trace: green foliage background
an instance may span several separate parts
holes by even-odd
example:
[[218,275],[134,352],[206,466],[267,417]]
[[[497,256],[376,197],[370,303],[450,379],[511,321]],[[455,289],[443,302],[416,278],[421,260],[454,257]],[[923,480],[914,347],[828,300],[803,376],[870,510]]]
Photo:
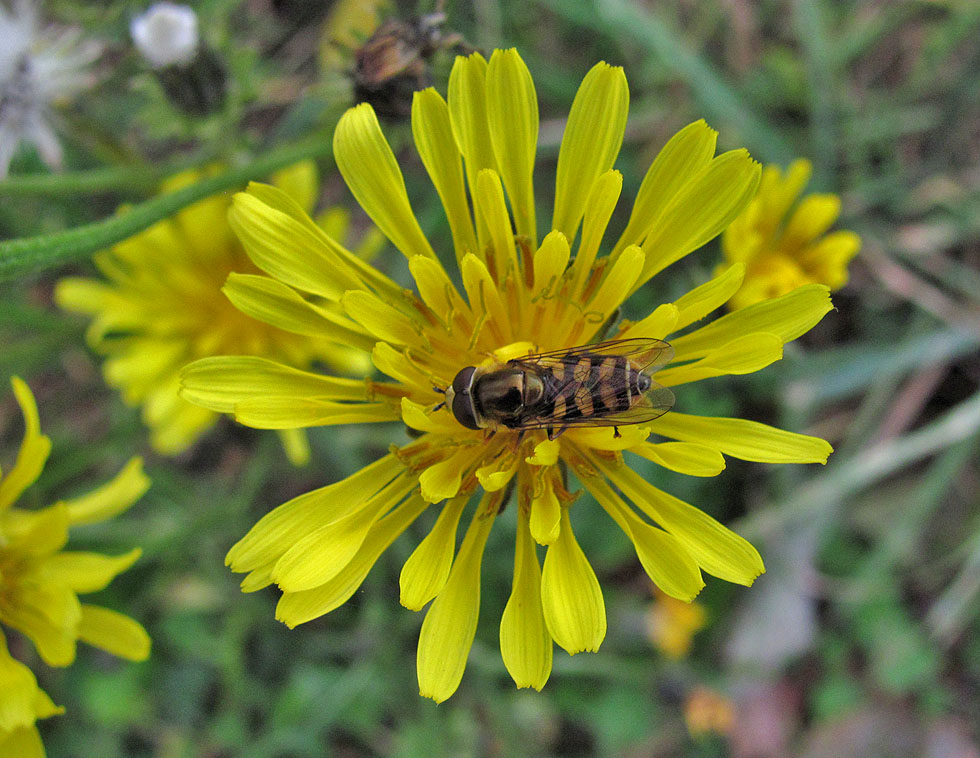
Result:
[[[562,123],[582,75],[600,58],[626,67],[632,102],[626,142],[617,165],[626,179],[617,225],[658,147],[678,128],[701,116],[720,131],[721,148],[745,146],[762,162],[814,161],[812,189],[842,194],[843,219],[865,241],[849,285],[834,297],[838,309],[773,367],[752,377],[715,379],[686,388],[679,402],[688,413],[740,415],[828,438],[837,450],[827,466],[766,466],[733,461],[719,478],[698,481],[651,467],[645,474],[755,541],[769,569],[751,590],[710,581],[702,597],[711,618],[688,659],[670,663],[654,650],[644,631],[652,593],[624,535],[585,499],[576,505],[576,532],[604,587],[610,631],[600,653],[570,657],[556,650],[554,675],[542,694],[515,690],[500,661],[496,630],[511,581],[513,512],[492,533],[484,562],[481,624],[460,691],[440,707],[417,696],[414,648],[422,617],[398,606],[397,573],[430,522],[417,525],[387,552],[351,603],[292,632],[274,620],[275,591],[243,595],[222,560],[227,548],[272,506],[355,471],[404,434],[392,425],[314,430],[311,466],[291,469],[274,436],[225,424],[176,461],[150,453],[139,417],[102,383],[98,358],[84,347],[82,320],[62,315],[50,304],[52,283],[63,273],[92,270],[85,258],[106,241],[104,224],[119,205],[150,199],[158,179],[181,167],[219,159],[235,167],[226,188],[298,154],[319,155],[326,201],[354,204],[329,161],[331,126],[349,101],[344,76],[315,68],[319,20],[289,25],[263,0],[205,0],[196,4],[204,38],[227,63],[231,87],[226,109],[196,120],[176,112],[128,42],[128,22],[144,3],[48,1],[47,18],[80,25],[107,44],[97,87],[59,115],[69,170],[51,175],[27,152],[0,186],[0,235],[9,240],[83,229],[47,242],[0,243],[0,379],[20,374],[35,390],[55,452],[25,504],[47,504],[109,478],[133,453],[144,453],[154,487],[124,518],[73,532],[73,548],[117,553],[141,544],[145,556],[96,600],[142,620],[155,640],[151,660],[134,666],[86,648],[69,670],[46,669],[21,638],[10,643],[67,713],[40,724],[50,756],[546,756],[980,756],[980,465],[980,45],[980,5],[969,1],[722,0],[663,3],[616,0],[483,0],[448,4],[448,25],[480,49],[517,45],[535,77],[542,118],[536,189],[548,209]],[[402,163],[415,211],[437,249],[450,249],[442,213],[403,124],[385,127]],[[690,737],[681,704],[696,685],[710,686],[732,698],[737,718],[731,735]],[[641,295],[637,310],[672,298],[708,277],[719,257],[716,242],[675,267]],[[0,449],[6,464],[21,434],[13,400],[5,391],[0,406]],[[433,60],[434,82],[443,93],[451,55]],[[403,261],[389,248],[381,264],[403,275]],[[40,270],[50,258],[58,239],[60,267]]]

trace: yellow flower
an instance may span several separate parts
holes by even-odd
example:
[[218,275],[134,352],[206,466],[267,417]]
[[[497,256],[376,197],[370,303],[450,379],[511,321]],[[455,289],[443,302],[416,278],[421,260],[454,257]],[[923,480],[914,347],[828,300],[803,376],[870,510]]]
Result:
[[[209,355],[239,353],[269,357],[288,364],[306,367],[319,360],[343,371],[363,372],[371,364],[353,349],[327,343],[315,334],[290,332],[253,318],[256,294],[267,295],[275,282],[261,275],[249,261],[228,224],[229,197],[220,194],[195,204],[95,258],[107,281],[84,278],[63,278],[54,294],[60,307],[94,317],[86,334],[91,347],[105,355],[104,372],[108,384],[120,389],[127,405],[141,405],[144,422],[151,428],[151,445],[166,456],[182,452],[217,421],[218,414],[182,401],[177,394],[179,370],[190,361]],[[317,190],[316,168],[311,162],[302,162],[276,175],[276,183],[308,211],[314,206]],[[305,434],[299,430],[282,431],[284,445],[293,463],[303,463],[309,457]],[[319,219],[334,235],[345,235],[348,216],[340,209],[331,209]],[[198,172],[186,172],[165,183],[164,191],[173,191],[200,178]],[[371,256],[382,240],[375,234],[364,237],[359,253]]]
[[648,612],[647,619],[647,636],[659,650],[669,658],[676,660],[686,657],[690,651],[694,634],[705,626],[707,619],[705,608],[697,601],[683,602],[656,589],[655,599]]
[[[413,215],[401,171],[370,106],[359,105],[342,116],[334,136],[334,158],[356,200],[406,259],[417,289],[406,290],[319,231],[298,205],[270,186],[254,185],[234,198],[231,220],[253,262],[282,282],[280,298],[296,290],[334,300],[347,315],[330,321],[313,308],[291,310],[297,328],[318,329],[329,339],[370,349],[375,367],[389,379],[362,383],[293,369],[250,356],[209,358],[189,365],[182,374],[184,398],[229,413],[246,426],[277,428],[399,420],[422,435],[342,481],[303,495],[268,513],[227,555],[249,592],[276,582],[283,591],[276,616],[291,627],[318,617],[347,601],[380,555],[428,506],[441,503],[433,528],[408,560],[401,573],[401,603],[415,611],[434,600],[422,625],[418,651],[420,693],[441,702],[459,685],[478,621],[481,553],[512,481],[517,491],[516,551],[513,589],[500,625],[503,661],[519,687],[542,688],[551,672],[553,640],[570,653],[598,650],[607,627],[600,585],[572,531],[572,500],[561,473],[565,464],[633,542],[643,567],[665,593],[689,602],[703,587],[701,571],[747,586],[765,569],[752,545],[701,511],[652,486],[625,464],[624,451],[691,475],[714,476],[725,467],[723,453],[758,462],[825,462],[830,450],[828,443],[749,421],[671,413],[642,426],[570,429],[553,441],[538,429],[522,435],[502,427],[493,435],[464,428],[442,403],[443,393],[463,367],[498,364],[528,353],[588,344],[623,301],[662,270],[720,233],[754,195],[760,170],[743,149],[714,156],[716,133],[698,121],[668,141],[645,178],[626,228],[609,255],[597,257],[605,229],[619,196],[622,178],[612,167],[623,139],[629,91],[623,70],[600,62],[585,77],[571,110],[558,160],[555,210],[548,232],[540,242],[532,179],[538,128],[537,101],[531,75],[515,50],[497,50],[488,62],[478,54],[456,59],[446,102],[433,88],[415,94],[411,124],[416,146],[446,210],[463,290],[459,291]],[[672,340],[675,362],[656,376],[669,388],[713,376],[753,372],[780,358],[783,344],[811,328],[831,307],[826,287],[811,284],[776,300],[723,317]],[[742,281],[740,264],[637,322],[619,324],[615,338],[662,338],[691,326],[727,301]],[[478,489],[483,491],[454,559],[457,528],[466,504]],[[534,543],[548,546],[542,568]],[[570,246],[579,237],[577,254],[570,264]],[[651,433],[674,441],[649,442]]]
[[722,234],[722,250],[727,263],[719,266],[719,272],[732,263],[743,263],[746,267],[743,285],[728,303],[729,309],[736,309],[785,294],[803,285],[813,283],[825,284],[833,291],[845,286],[848,279],[847,263],[859,252],[861,242],[857,233],[846,230],[825,234],[838,218],[841,202],[836,194],[809,194],[797,202],[810,177],[811,163],[801,159],[794,162],[784,174],[779,166],[771,165],[764,169],[757,196]]
[[704,686],[697,686],[686,697],[684,705],[684,719],[691,736],[695,738],[704,737],[713,734],[724,736],[730,734],[735,722],[735,707],[731,699],[719,692]]
[[143,627],[131,618],[103,607],[80,603],[78,595],[102,590],[115,576],[130,567],[141,554],[138,548],[118,557],[64,550],[70,526],[100,522],[127,510],[150,486],[139,458],[133,458],[113,480],[90,493],[37,510],[25,510],[12,506],[21,493],[37,479],[46,461],[51,445],[49,438],[41,434],[37,406],[27,385],[15,377],[11,383],[25,420],[25,435],[15,464],[0,480],[0,756],[44,756],[44,751],[34,721],[62,712],[41,689],[30,669],[10,656],[2,627],[14,628],[32,641],[40,657],[51,666],[69,666],[74,660],[79,639],[128,660],[141,661],[149,655],[150,641]]

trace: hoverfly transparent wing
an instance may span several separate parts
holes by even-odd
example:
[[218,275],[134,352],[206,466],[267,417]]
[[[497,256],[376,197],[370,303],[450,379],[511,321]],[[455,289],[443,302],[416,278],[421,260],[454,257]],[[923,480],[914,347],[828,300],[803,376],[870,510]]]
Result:
[[628,357],[635,368],[650,375],[671,361],[674,355],[673,347],[663,340],[651,338],[630,338],[626,339],[613,340],[573,347],[567,349],[536,353],[509,361],[513,364],[534,363],[557,359],[566,362],[570,359],[592,354],[601,355],[620,355]]

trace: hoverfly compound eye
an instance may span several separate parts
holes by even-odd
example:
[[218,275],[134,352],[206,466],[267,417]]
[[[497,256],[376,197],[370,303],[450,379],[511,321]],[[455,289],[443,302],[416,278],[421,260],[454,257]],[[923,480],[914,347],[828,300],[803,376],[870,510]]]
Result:
[[477,422],[475,410],[472,397],[467,393],[456,395],[453,400],[452,409],[453,415],[460,424],[469,429],[476,430],[480,428]]
[[471,393],[476,367],[468,366],[459,371],[454,379],[450,388],[446,393],[446,397],[453,415],[460,424],[469,429],[476,430],[480,428],[473,398]]
[[473,377],[476,369],[475,366],[468,366],[458,372],[452,383],[452,388],[457,396],[463,394],[469,394],[473,381]]

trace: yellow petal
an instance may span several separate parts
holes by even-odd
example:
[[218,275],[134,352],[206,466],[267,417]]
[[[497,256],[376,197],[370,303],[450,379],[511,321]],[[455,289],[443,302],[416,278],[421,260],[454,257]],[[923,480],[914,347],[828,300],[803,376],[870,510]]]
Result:
[[761,168],[743,148],[725,153],[714,159],[677,192],[664,211],[656,226],[651,230],[642,246],[647,255],[647,261],[641,283],[720,234],[741,212],[756,194]]
[[543,466],[547,466],[554,465],[558,459],[561,447],[559,440],[545,440],[536,444],[532,456],[526,457],[526,462],[534,465]]
[[451,230],[457,262],[468,252],[478,255],[479,251],[465,190],[461,157],[454,138],[447,104],[435,89],[429,88],[413,95],[411,124],[417,150],[441,199]]
[[612,467],[599,461],[599,466],[613,483],[652,519],[677,538],[705,571],[724,580],[749,586],[765,569],[758,551],[747,541],[700,510],[652,486],[627,466]]
[[336,257],[325,242],[326,238],[309,219],[307,225],[282,209],[273,206],[258,197],[254,186],[253,191],[238,193],[234,196],[229,221],[243,245],[249,257],[260,269],[281,282],[304,291],[335,300],[347,289],[363,287],[363,281]]
[[310,452],[309,441],[307,435],[303,429],[284,429],[277,432],[287,458],[291,464],[298,467],[306,465],[310,459]]
[[417,653],[417,669],[420,694],[442,703],[455,692],[461,679],[476,630],[480,603],[480,569],[483,552],[499,503],[497,499],[486,496],[477,508],[452,567],[448,581],[431,606],[422,624]]
[[404,396],[401,400],[401,409],[402,419],[408,428],[424,432],[432,432],[445,434],[458,435],[459,431],[459,425],[444,408],[435,412],[431,411],[432,406],[424,406],[412,401]]
[[543,615],[541,596],[541,572],[533,542],[530,538],[527,516],[522,512],[518,516],[513,583],[511,593],[501,618],[500,629],[500,648],[503,661],[518,688],[532,687],[540,692],[551,673],[553,649],[552,640]]
[[259,397],[242,400],[234,405],[234,419],[243,425],[261,429],[285,429],[352,424],[387,422],[398,420],[399,414],[395,406],[387,402],[359,403],[341,403],[321,400],[281,397]]
[[150,653],[151,641],[145,630],[139,623],[127,616],[109,609],[91,605],[81,605],[81,619],[78,629],[79,639],[117,656],[133,661],[141,661],[147,659]]
[[656,378],[658,383],[670,387],[703,379],[731,374],[739,375],[755,372],[782,358],[782,342],[779,336],[767,333],[743,334],[726,344],[709,350],[700,360],[681,366],[667,368],[658,372]]
[[732,418],[696,416],[672,412],[648,424],[652,431],[657,434],[714,448],[724,454],[744,460],[771,463],[825,463],[833,448],[824,440],[779,429],[753,421]]
[[844,286],[848,280],[847,265],[861,248],[861,238],[853,231],[841,230],[828,235],[814,245],[801,256],[801,260],[809,269],[816,280],[829,286],[832,291]]
[[305,493],[272,510],[260,519],[229,551],[225,562],[234,571],[240,573],[251,571],[275,561],[296,542],[311,531],[340,518],[371,497],[394,479],[403,469],[403,465],[390,453],[343,480]]
[[812,163],[806,159],[797,159],[786,169],[785,176],[779,166],[771,165],[766,167],[764,181],[760,188],[758,199],[760,206],[760,217],[779,220],[783,219],[802,192],[809,181],[812,173]]
[[18,727],[9,732],[0,731],[0,754],[8,756],[17,756],[17,758],[45,758],[46,753],[37,727],[32,725],[28,727]]
[[367,102],[350,109],[342,116],[335,129],[333,145],[337,166],[354,197],[377,226],[406,257],[417,255],[434,256],[431,246],[423,233],[411,208],[403,177],[395,157],[382,132],[373,108]]
[[444,269],[437,261],[421,256],[413,256],[409,262],[410,271],[416,283],[420,296],[425,304],[435,313],[439,315],[451,329],[453,316],[460,313],[469,315],[469,310]]
[[508,276],[519,278],[514,236],[504,197],[503,188],[499,177],[496,172],[490,169],[483,169],[477,177],[477,189],[474,202],[487,227],[491,240],[497,281],[502,282]]
[[414,361],[410,359],[408,350],[397,350],[384,342],[378,342],[372,352],[372,362],[377,369],[384,374],[406,385],[428,389],[435,383],[432,377],[418,368]]
[[532,494],[530,504],[530,518],[529,522],[530,532],[536,543],[543,545],[553,545],[560,535],[562,509],[554,491],[553,480],[550,475],[546,474],[541,477],[540,483]]
[[283,594],[276,607],[276,618],[291,628],[326,614],[346,602],[360,586],[382,553],[394,542],[428,505],[417,494],[413,494],[407,500],[378,522],[370,531],[354,557],[333,579],[315,588],[299,592],[288,592]]
[[53,506],[37,510],[19,510],[8,512],[4,526],[5,545],[9,544],[16,553],[25,556],[47,556],[62,549],[67,542],[70,523],[67,507],[62,504],[57,504]]
[[25,431],[15,464],[0,481],[0,511],[10,506],[28,486],[34,483],[43,468],[50,452],[51,442],[47,436],[41,434],[38,410],[34,397],[27,384],[17,377],[12,377],[11,383],[15,397],[21,409],[25,424]]
[[461,274],[464,287],[471,307],[475,313],[487,312],[493,323],[507,335],[511,335],[511,320],[505,307],[496,284],[487,267],[480,259],[473,255],[466,255],[461,262]]
[[782,235],[782,243],[785,249],[796,249],[816,239],[822,235],[833,225],[840,213],[841,201],[837,195],[831,194],[813,194],[803,198],[788,221]]
[[610,427],[586,427],[569,429],[565,434],[577,444],[589,448],[613,451],[620,451],[642,444],[651,433],[645,425],[631,425],[618,428],[618,436],[615,429]]
[[642,244],[650,230],[657,224],[671,200],[687,182],[709,164],[715,151],[717,132],[709,127],[702,119],[681,129],[664,146],[646,173],[638,193],[626,228],[613,249],[613,256],[630,244]]
[[111,481],[87,494],[59,502],[67,508],[69,522],[74,525],[89,524],[106,520],[125,511],[145,493],[151,484],[150,480],[143,471],[143,462],[141,457],[133,457]]
[[[321,229],[298,204],[283,192],[269,185],[252,182],[248,186],[247,196],[266,206],[266,222],[274,226],[278,224],[287,235],[281,241],[286,246],[290,241],[289,234],[298,235],[305,246],[310,246],[316,258],[315,263],[326,276],[323,284],[331,284],[340,291],[366,285],[378,292],[396,296],[401,292],[400,286],[377,268],[351,252]],[[245,199],[236,195],[233,201],[246,203]],[[236,214],[236,207],[228,217],[234,221]],[[291,265],[302,265],[303,261],[292,261]],[[257,265],[268,273],[272,273],[256,261]],[[247,251],[254,261],[254,251]],[[284,276],[276,276],[290,284]],[[379,231],[372,227],[369,234]],[[287,254],[288,250],[282,250],[279,255]],[[300,285],[295,285],[300,289],[306,289]]]
[[346,208],[339,206],[333,206],[326,209],[321,213],[315,217],[316,225],[320,227],[326,235],[342,243],[347,241],[347,235],[350,228],[350,211]]
[[658,306],[650,315],[639,321],[630,325],[618,336],[622,338],[646,338],[663,339],[675,329],[679,316],[678,308],[673,304],[668,303]]
[[35,702],[39,690],[35,676],[27,666],[13,658],[9,653],[4,636],[0,633],[0,692],[4,693],[0,700],[0,735],[16,729],[33,725],[36,717]]
[[623,530],[632,542],[642,566],[649,577],[665,594],[687,601],[692,600],[705,586],[696,560],[676,537],[641,520],[625,502],[599,477],[583,475],[579,479]]
[[373,294],[363,291],[349,291],[342,296],[341,303],[348,316],[363,327],[366,331],[378,339],[397,345],[421,346],[423,342],[420,327],[411,319]]
[[717,319],[691,333],[671,340],[675,353],[675,360],[693,359],[704,355],[713,349],[747,333],[766,332],[775,334],[785,343],[792,341],[816,325],[833,307],[829,295],[829,289],[823,285],[813,284],[801,287],[781,297],[746,307]]
[[429,533],[416,548],[403,566],[400,576],[400,603],[411,610],[418,611],[442,590],[448,578],[456,545],[456,536],[459,519],[470,496],[465,495],[451,499],[444,504],[435,524]]
[[718,450],[704,445],[682,442],[668,442],[659,444],[647,443],[628,449],[632,452],[669,469],[692,476],[709,477],[715,476],[725,469],[726,465],[724,458]]
[[738,290],[742,283],[745,273],[745,263],[737,263],[728,267],[719,275],[685,294],[674,303],[678,312],[678,318],[673,328],[679,330],[703,318],[727,302]]
[[582,81],[571,107],[562,141],[557,165],[555,207],[552,228],[563,232],[568,239],[574,239],[584,212],[589,193],[598,177],[613,166],[622,143],[629,108],[629,89],[623,69],[600,62],[593,67]]
[[115,557],[90,552],[59,552],[49,557],[41,566],[45,580],[65,585],[77,593],[89,593],[104,589],[116,575],[128,569],[141,555],[140,548],[135,548],[128,553]]
[[568,239],[558,230],[549,233],[544,239],[538,250],[534,253],[533,262],[534,297],[553,297],[557,294],[559,282],[567,267],[570,256]]
[[538,106],[536,93],[531,75],[516,49],[498,50],[491,55],[486,77],[487,99],[487,114],[491,141],[499,172],[511,203],[517,234],[525,236],[534,248],[537,244],[534,192],[532,179],[538,135]]
[[317,167],[313,160],[303,160],[282,169],[272,174],[271,179],[272,183],[288,195],[308,213],[312,212],[319,193],[319,177]]
[[325,339],[371,351],[376,341],[354,322],[314,305],[303,298],[293,289],[270,277],[231,273],[221,290],[237,309],[251,317],[289,332]]
[[33,642],[40,656],[48,665],[61,667],[70,665],[75,660],[77,633],[81,610],[77,596],[66,586],[36,581],[27,587],[26,581],[7,590],[4,606],[4,623],[11,628],[19,630]]
[[510,482],[517,470],[520,460],[512,454],[506,453],[499,456],[487,464],[476,469],[476,477],[485,492],[495,492],[504,488]]
[[367,388],[363,380],[332,377],[300,370],[259,356],[216,356],[198,360],[185,367],[181,375],[181,396],[192,403],[223,413],[233,413],[237,403],[250,398],[272,397],[306,399],[365,400]]
[[402,500],[416,484],[414,478],[406,473],[397,478],[374,496],[349,512],[330,523],[310,531],[288,548],[276,564],[272,572],[272,579],[286,592],[297,592],[314,588],[327,582],[337,575],[357,553],[371,528],[390,510]]
[[459,492],[463,475],[475,459],[481,456],[483,451],[481,444],[466,446],[461,446],[446,459],[438,463],[429,466],[419,475],[419,482],[423,498],[428,502],[436,502],[453,497]]
[[623,178],[619,171],[609,170],[600,175],[592,187],[585,206],[582,233],[575,259],[571,267],[572,283],[570,290],[574,295],[580,292],[594,263],[604,235],[621,193]]
[[572,655],[582,651],[597,651],[606,634],[606,615],[600,586],[592,568],[574,537],[566,508],[562,508],[560,533],[557,541],[548,548],[542,575],[542,603],[544,615],[549,632],[556,643]]
[[587,316],[596,323],[596,327],[585,330],[586,335],[592,333],[604,323],[607,317],[621,305],[628,295],[641,272],[645,257],[638,246],[630,246],[623,250],[614,263],[606,273],[596,293],[587,305]]
[[[478,52],[465,57],[457,56],[450,76],[448,90],[448,104],[451,126],[456,143],[463,156],[470,194],[475,196],[478,173],[484,169],[497,169],[489,129],[486,88],[487,62]],[[489,238],[482,218],[477,213],[478,244],[481,249]],[[482,250],[476,250],[473,254],[482,255]]]

